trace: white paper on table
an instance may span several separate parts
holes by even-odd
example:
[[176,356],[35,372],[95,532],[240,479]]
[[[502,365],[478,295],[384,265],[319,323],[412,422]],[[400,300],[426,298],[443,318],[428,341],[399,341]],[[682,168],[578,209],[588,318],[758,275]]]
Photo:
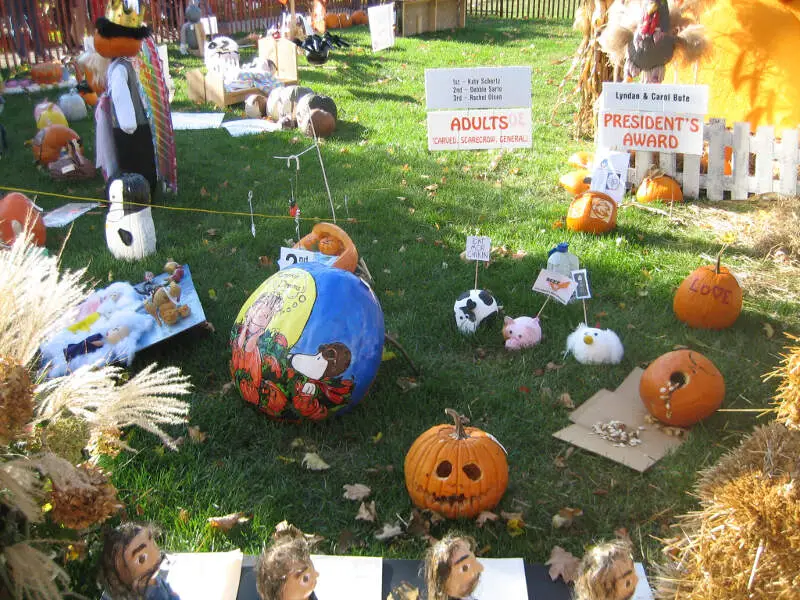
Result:
[[219,128],[224,120],[225,113],[195,113],[171,112],[173,130],[193,130]]
[[183,600],[201,599],[206,600],[236,600],[238,592],[243,555],[240,550],[226,552],[213,552],[168,554],[161,568],[166,571],[166,580],[174,592]]
[[635,563],[635,571],[638,577],[638,583],[634,595],[631,600],[653,600],[654,598],[652,591],[647,580],[645,571],[642,563]]
[[259,133],[276,131],[281,129],[281,124],[261,119],[240,119],[238,120],[230,121],[222,124],[222,127],[226,129],[232,137],[238,137],[246,135],[259,134]]
[[382,580],[383,558],[377,557],[311,555],[315,570],[319,573],[315,593],[319,600],[337,600],[345,597],[349,600],[375,600],[381,598],[382,592]]
[[525,574],[523,558],[491,559],[480,558],[479,561],[484,568],[478,585],[473,595],[474,600],[528,600],[527,584]]

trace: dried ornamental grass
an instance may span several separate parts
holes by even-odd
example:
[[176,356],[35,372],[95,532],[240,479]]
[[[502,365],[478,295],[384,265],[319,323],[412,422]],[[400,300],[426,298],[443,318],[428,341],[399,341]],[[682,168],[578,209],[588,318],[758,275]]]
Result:
[[[774,371],[767,375],[767,379],[774,378],[781,378],[775,398],[775,402],[777,414],[777,420],[784,423],[789,429],[800,430],[800,346],[796,343],[786,348],[787,352],[782,355],[783,359],[779,367]],[[786,335],[794,342],[800,341],[799,337],[788,334]]]
[[11,576],[11,592],[13,598],[24,598],[28,600],[62,600],[61,588],[66,588],[69,582],[69,576],[45,554],[33,547],[28,543],[19,543],[3,549],[3,554],[8,571]]
[[700,486],[701,510],[680,518],[681,536],[668,542],[665,549],[669,562],[660,569],[657,584],[657,597],[662,599],[709,600],[794,600],[800,597],[800,489],[798,457],[800,453],[800,432],[789,430],[778,422],[758,429],[738,448],[720,461],[719,466],[703,473]]
[[27,369],[10,357],[0,355],[0,444],[7,443],[16,438],[20,431],[31,419],[33,415],[33,385]]

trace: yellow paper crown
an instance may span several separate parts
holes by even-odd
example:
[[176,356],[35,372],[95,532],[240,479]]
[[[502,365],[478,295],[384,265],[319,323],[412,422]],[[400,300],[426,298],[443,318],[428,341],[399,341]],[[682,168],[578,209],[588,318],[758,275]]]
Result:
[[137,0],[109,0],[106,9],[106,18],[114,24],[130,28],[137,28],[141,26],[144,20],[145,12],[145,6]]

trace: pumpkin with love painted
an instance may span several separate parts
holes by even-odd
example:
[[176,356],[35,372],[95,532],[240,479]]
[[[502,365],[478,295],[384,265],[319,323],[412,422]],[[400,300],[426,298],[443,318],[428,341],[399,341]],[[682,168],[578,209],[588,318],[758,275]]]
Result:
[[695,270],[681,283],[674,296],[673,307],[676,317],[691,327],[705,329],[724,329],[734,324],[742,310],[742,290],[734,275],[725,267],[720,265],[721,252],[715,265],[704,265]]

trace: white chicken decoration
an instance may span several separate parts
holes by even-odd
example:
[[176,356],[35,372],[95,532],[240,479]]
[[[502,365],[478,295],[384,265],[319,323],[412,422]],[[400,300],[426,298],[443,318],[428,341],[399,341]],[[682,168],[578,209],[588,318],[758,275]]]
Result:
[[108,189],[109,211],[106,220],[106,240],[109,249],[115,258],[130,261],[139,260],[154,253],[156,249],[156,233],[150,206],[150,187],[148,181],[140,174],[122,174],[111,182]]
[[565,354],[571,352],[580,364],[618,364],[622,360],[624,353],[624,348],[621,341],[615,332],[609,329],[601,329],[589,327],[582,322],[574,332],[568,336]]

